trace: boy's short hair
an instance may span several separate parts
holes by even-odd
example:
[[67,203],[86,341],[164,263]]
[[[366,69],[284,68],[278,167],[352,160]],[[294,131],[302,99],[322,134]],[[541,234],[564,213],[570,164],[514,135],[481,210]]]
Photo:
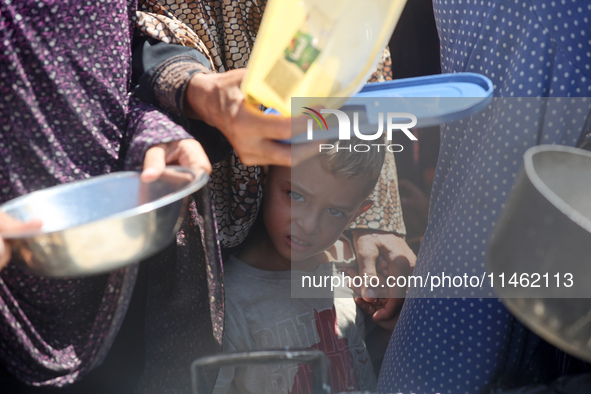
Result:
[[[369,193],[375,186],[379,178],[385,158],[386,146],[373,146],[379,144],[383,144],[383,138],[372,141],[370,144],[352,135],[350,140],[339,140],[334,142],[332,148],[325,150],[323,149],[318,156],[323,168],[330,173],[336,176],[350,178],[361,176],[367,177]],[[370,149],[366,152],[358,152],[353,149],[357,144],[369,145]]]

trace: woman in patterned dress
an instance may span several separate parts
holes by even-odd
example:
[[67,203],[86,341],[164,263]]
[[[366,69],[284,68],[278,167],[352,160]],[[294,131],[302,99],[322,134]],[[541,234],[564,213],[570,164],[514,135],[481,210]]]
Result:
[[[527,148],[541,143],[574,146],[578,140],[589,109],[588,98],[591,94],[591,3],[569,0],[437,0],[433,3],[441,44],[442,72],[478,72],[493,80],[496,99],[485,111],[466,120],[442,127],[441,149],[432,191],[428,226],[417,262],[415,274],[455,272],[479,275],[485,272],[486,252],[492,231],[523,162],[523,154]],[[481,293],[473,294],[448,289],[444,294],[411,288],[390,342],[381,372],[378,387],[380,392],[475,393],[488,389],[494,392],[535,383],[540,384],[534,392],[551,392],[547,384],[558,376],[587,371],[587,366],[550,346],[519,323],[496,298]],[[590,392],[588,383],[569,392]],[[575,100],[539,99],[539,97],[575,97]]]
[[[202,7],[207,34],[226,42],[223,53],[217,43],[209,43],[205,61],[193,52],[149,67],[149,57],[141,57],[138,92],[144,87],[167,114],[130,96],[132,40],[136,11],[134,1],[115,1],[106,6],[77,2],[59,5],[43,0],[0,1],[0,88],[3,96],[0,102],[1,202],[41,188],[127,168],[148,167],[144,176],[155,177],[167,158],[209,169],[201,148],[191,137],[199,138],[208,156],[217,160],[226,156],[216,141],[224,140],[218,132],[202,123],[193,137],[169,117],[184,120],[199,114],[207,124],[219,127],[247,164],[290,164],[290,151],[269,149],[268,138],[254,138],[254,151],[241,138],[248,123],[258,119],[276,133],[289,127],[289,120],[264,118],[228,92],[237,92],[242,70],[213,76],[206,70],[225,71],[245,64],[264,5],[256,2],[183,2],[182,9]],[[91,278],[52,279],[33,276],[8,263],[0,275],[0,387],[9,392],[55,392],[50,387],[61,387],[57,392],[189,392],[189,365],[194,358],[220,350],[223,321],[223,293],[220,266],[204,252],[202,226],[206,209],[199,201],[193,202],[174,246],[143,263]],[[217,163],[213,175],[214,194],[223,245],[234,245],[242,239],[258,209],[258,168],[242,166],[236,154]],[[405,229],[395,203],[373,213],[360,228],[381,226],[402,235]],[[197,102],[213,91],[220,106],[209,111],[192,113],[192,98],[185,110],[185,89],[196,81],[195,92],[202,89]],[[397,201],[397,190],[386,186],[378,191],[384,202]],[[191,151],[189,157],[201,157],[197,162],[173,154]],[[239,20],[232,29],[223,29],[227,20]],[[4,231],[13,225],[0,218]],[[233,114],[235,123],[227,124],[228,113]],[[240,15],[232,7],[246,7]],[[224,103],[235,112],[222,111]],[[6,248],[0,260],[7,261]],[[207,377],[213,383],[215,370]],[[145,23],[139,14],[138,24]],[[225,94],[229,101],[219,100]]]

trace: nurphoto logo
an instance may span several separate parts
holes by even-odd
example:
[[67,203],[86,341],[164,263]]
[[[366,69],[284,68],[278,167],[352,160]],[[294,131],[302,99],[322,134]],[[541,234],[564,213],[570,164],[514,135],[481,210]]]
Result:
[[[366,126],[362,132],[360,129],[359,112],[353,112],[353,123],[350,119],[349,114],[343,111],[334,109],[321,109],[318,111],[308,107],[302,107],[310,112],[303,112],[308,115],[313,119],[308,119],[307,126],[307,140],[314,140],[314,122],[318,125],[321,133],[329,131],[328,124],[323,114],[331,114],[335,115],[338,122],[338,140],[350,140],[352,133],[359,139],[365,141],[375,141],[381,138],[385,131],[387,143],[376,143],[358,144],[347,146],[336,146],[340,150],[346,150],[358,152],[367,152],[374,148],[379,150],[383,148],[390,152],[402,152],[403,146],[399,144],[391,144],[393,131],[401,131],[412,141],[417,141],[416,136],[409,130],[417,125],[417,117],[411,113],[397,112],[387,112],[385,116],[383,112],[378,113],[377,131],[369,133]],[[335,148],[333,144],[319,144],[319,151],[328,150]]]

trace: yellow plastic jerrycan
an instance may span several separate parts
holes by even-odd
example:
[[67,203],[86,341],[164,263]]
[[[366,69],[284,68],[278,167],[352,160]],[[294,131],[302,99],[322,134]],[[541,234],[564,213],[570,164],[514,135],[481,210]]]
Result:
[[310,97],[305,106],[323,106],[329,108],[339,108],[344,102],[345,98],[358,92],[374,70],[391,35],[407,0],[269,0],[261,24],[241,88],[247,101],[274,108],[286,116],[292,115],[290,97]]

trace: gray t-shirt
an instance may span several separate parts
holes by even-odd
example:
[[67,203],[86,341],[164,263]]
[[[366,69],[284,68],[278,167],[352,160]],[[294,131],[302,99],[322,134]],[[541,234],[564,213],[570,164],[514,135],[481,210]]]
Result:
[[[255,268],[232,257],[225,266],[224,276],[226,291],[226,321],[223,342],[223,351],[228,352],[293,348],[302,349],[319,349],[327,354],[330,365],[330,379],[333,392],[374,390],[376,381],[371,361],[364,342],[365,329],[363,313],[358,311],[350,290],[339,289],[350,293],[348,297],[336,296],[332,298],[291,298],[292,271],[268,271]],[[214,394],[233,392],[250,393],[275,393],[308,392],[312,382],[312,372],[309,365],[299,365],[295,363],[277,363],[265,365],[251,365],[244,367],[221,368]],[[331,275],[335,272],[334,264],[323,264],[312,274]]]

